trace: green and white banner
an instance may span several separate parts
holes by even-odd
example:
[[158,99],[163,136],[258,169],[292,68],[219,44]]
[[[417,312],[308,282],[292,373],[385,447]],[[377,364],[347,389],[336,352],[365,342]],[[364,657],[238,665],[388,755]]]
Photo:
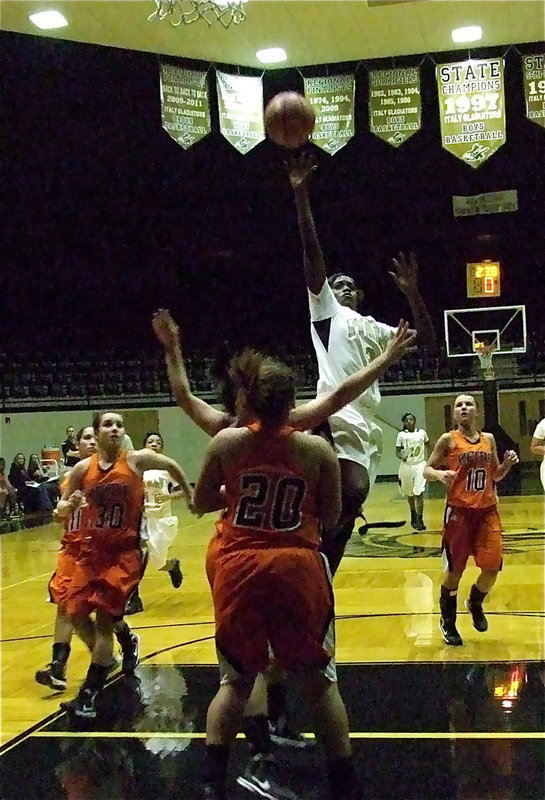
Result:
[[405,69],[371,70],[369,74],[369,121],[371,131],[377,136],[397,148],[421,128],[421,111],[420,72],[419,68],[407,68]]
[[436,70],[441,128],[442,145],[448,151],[474,168],[479,167],[506,142],[506,126],[504,92],[504,58],[491,58],[438,65]]
[[183,69],[173,65],[162,63],[160,67],[160,89],[162,126],[173,139],[185,149],[196,143],[210,132],[210,116],[208,92],[205,72]]
[[217,70],[216,74],[220,128],[223,135],[235,149],[245,155],[265,138],[263,111],[263,95],[262,78],[227,74]]
[[545,128],[545,55],[537,55],[524,56],[523,64],[524,76],[524,85],[526,104],[526,112],[528,119]]
[[311,139],[314,144],[332,155],[339,151],[353,136],[355,131],[354,113],[355,81],[353,74],[343,74],[331,76],[304,79],[304,92],[316,115],[316,123]]

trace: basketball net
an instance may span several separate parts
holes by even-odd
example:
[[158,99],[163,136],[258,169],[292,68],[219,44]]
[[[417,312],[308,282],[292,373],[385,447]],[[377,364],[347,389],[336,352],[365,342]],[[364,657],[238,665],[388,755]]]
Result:
[[248,0],[154,0],[156,9],[149,17],[147,21],[162,20],[168,17],[172,26],[177,27],[182,24],[190,24],[200,19],[204,19],[209,26],[214,22],[219,21],[226,29],[232,24],[238,24],[246,18],[246,13],[244,9],[244,3]]
[[494,343],[488,345],[482,342],[476,341],[474,345],[474,351],[479,359],[480,364],[483,374],[484,380],[494,380],[496,376],[492,364],[493,355],[496,349],[496,344]]

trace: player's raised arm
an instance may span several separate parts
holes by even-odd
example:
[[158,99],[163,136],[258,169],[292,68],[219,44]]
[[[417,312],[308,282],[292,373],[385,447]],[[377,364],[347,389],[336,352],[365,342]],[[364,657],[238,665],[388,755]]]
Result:
[[304,260],[304,270],[307,287],[314,295],[318,295],[326,279],[326,271],[323,253],[319,242],[311,209],[308,191],[308,184],[310,177],[316,166],[310,155],[303,153],[291,158],[287,165],[290,182],[293,190],[296,207],[300,235],[303,246]]
[[392,259],[395,270],[389,273],[397,287],[407,298],[413,314],[414,323],[418,336],[418,346],[432,352],[437,351],[437,339],[431,318],[418,288],[418,265],[414,253],[410,253],[408,260],[404,253],[400,251],[398,259]]
[[424,469],[424,478],[429,481],[440,481],[448,488],[452,483],[456,475],[456,471],[440,469],[441,465],[445,463],[451,443],[451,433],[444,433],[437,441]]
[[167,309],[161,309],[153,315],[152,324],[155,333],[158,339],[164,347],[167,372],[172,392],[179,407],[208,435],[213,436],[232,422],[231,417],[227,414],[215,409],[203,400],[192,393],[185,367],[179,336],[179,328]]
[[319,425],[342,408],[351,403],[370,386],[383,375],[388,368],[408,353],[416,349],[415,341],[416,333],[408,329],[408,324],[401,320],[395,334],[389,341],[384,351],[367,366],[362,368],[344,380],[337,389],[319,396],[315,399],[293,409],[290,413],[289,424],[302,430],[309,430]]

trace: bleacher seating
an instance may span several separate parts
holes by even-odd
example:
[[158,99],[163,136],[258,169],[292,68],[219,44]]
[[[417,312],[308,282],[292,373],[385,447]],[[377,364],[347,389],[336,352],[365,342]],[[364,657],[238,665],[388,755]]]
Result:
[[[172,400],[164,363],[160,355],[145,355],[123,354],[106,360],[91,353],[69,354],[39,361],[37,357],[26,357],[22,354],[0,354],[0,401],[4,407],[29,406],[47,406],[54,401],[73,402],[87,398],[132,398],[137,405],[139,398],[161,398],[162,402]],[[383,386],[395,391],[412,387],[419,389],[424,384],[441,388],[456,387],[479,374],[476,362],[469,359],[449,359],[443,350],[436,356],[419,352],[403,360],[389,369],[383,379]],[[545,342],[536,338],[527,353],[516,357],[509,364],[509,369],[502,370],[498,359],[498,379],[500,386],[543,384],[545,376]],[[217,390],[214,359],[206,356],[198,356],[187,359],[187,371],[191,385],[197,394],[213,397]],[[300,352],[296,355],[283,353],[281,357],[295,369],[298,387],[301,392],[311,393],[316,385],[317,373],[315,359],[311,353]]]

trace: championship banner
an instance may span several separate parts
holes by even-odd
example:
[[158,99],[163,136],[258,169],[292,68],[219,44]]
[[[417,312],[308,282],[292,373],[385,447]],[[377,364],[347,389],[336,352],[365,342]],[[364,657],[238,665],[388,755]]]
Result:
[[263,90],[261,77],[250,77],[228,74],[217,71],[217,87],[220,127],[221,132],[234,148],[244,155],[265,139],[263,112]]
[[371,131],[377,136],[397,148],[421,128],[421,111],[420,72],[419,68],[407,68],[405,69],[371,70],[369,74],[369,121]]
[[523,67],[524,75],[524,86],[527,118],[533,121],[540,126],[545,127],[545,55],[531,55],[524,57]]
[[304,93],[313,108],[316,115],[316,123],[311,139],[314,144],[332,155],[339,151],[353,136],[355,131],[354,111],[355,81],[353,74],[344,74],[332,76],[304,79]]
[[208,92],[205,72],[183,69],[173,65],[162,63],[160,67],[160,86],[162,126],[173,139],[185,149],[190,147],[209,133],[211,128]]
[[469,60],[462,62],[438,65],[436,69],[437,78],[442,144],[445,149],[474,168],[479,167],[506,142],[506,126],[504,92],[504,58],[491,58],[480,60]]

